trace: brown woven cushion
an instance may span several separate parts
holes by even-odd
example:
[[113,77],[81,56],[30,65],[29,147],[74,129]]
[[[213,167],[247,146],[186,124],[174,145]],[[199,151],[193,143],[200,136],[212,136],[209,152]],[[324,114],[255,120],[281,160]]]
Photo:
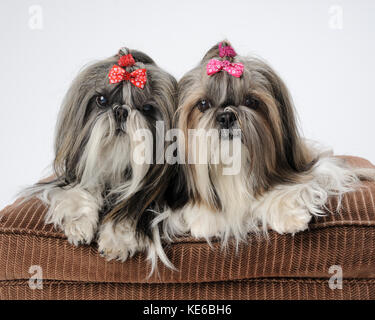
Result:
[[[115,261],[107,262],[99,256],[94,245],[75,247],[69,244],[63,234],[42,221],[47,208],[38,200],[32,200],[19,207],[12,204],[0,212],[0,298],[11,299],[51,298],[114,299],[173,299],[283,299],[340,298],[375,299],[375,184],[366,182],[358,191],[344,195],[342,212],[314,219],[308,231],[294,235],[280,235],[271,231],[267,240],[250,235],[248,243],[240,245],[237,254],[232,246],[224,253],[216,242],[211,249],[205,241],[188,238],[183,238],[166,248],[167,255],[179,271],[172,271],[159,264],[159,273],[147,279],[149,268],[142,253],[123,263]],[[42,290],[31,290],[28,286],[29,268],[32,264],[42,266],[44,283]],[[339,265],[343,268],[344,290],[329,290],[328,279],[333,275],[328,272],[331,265]],[[354,157],[344,157],[352,164],[363,167],[374,167],[366,160]],[[329,211],[335,212],[336,202],[333,198],[328,204]]]

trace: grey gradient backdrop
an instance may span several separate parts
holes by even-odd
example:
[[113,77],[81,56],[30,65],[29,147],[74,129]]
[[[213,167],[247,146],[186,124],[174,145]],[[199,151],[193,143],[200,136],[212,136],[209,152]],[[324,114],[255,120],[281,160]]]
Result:
[[[334,148],[336,154],[348,154],[361,156],[375,162],[374,138],[375,134],[374,122],[375,110],[374,96],[375,54],[374,36],[375,28],[375,0],[300,0],[214,1],[192,0],[186,1],[64,0],[0,0],[0,86],[1,90],[0,137],[0,208],[9,203],[22,186],[33,183],[46,174],[53,157],[53,136],[56,117],[63,97],[72,79],[83,66],[91,61],[113,55],[122,45],[146,51],[159,64],[178,78],[195,65],[210,46],[227,37],[240,54],[253,54],[263,57],[277,70],[286,82],[294,98],[304,135]],[[29,7],[38,4],[43,10],[43,27],[40,31],[29,28],[30,18]],[[343,29],[331,29],[330,24],[334,19],[331,7],[338,5],[343,11]]]

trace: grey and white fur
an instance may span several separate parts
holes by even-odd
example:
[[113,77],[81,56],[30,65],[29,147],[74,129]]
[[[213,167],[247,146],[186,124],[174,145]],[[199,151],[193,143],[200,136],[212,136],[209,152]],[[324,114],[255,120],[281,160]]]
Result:
[[[108,260],[115,259],[124,260],[138,251],[146,251],[154,269],[158,257],[167,265],[171,266],[161,246],[158,227],[152,227],[151,222],[156,212],[166,206],[165,194],[168,182],[175,169],[167,164],[138,163],[132,154],[138,143],[134,138],[138,130],[148,129],[151,133],[154,141],[159,133],[155,125],[156,121],[163,121],[165,130],[170,129],[175,110],[177,82],[170,74],[158,67],[149,56],[139,51],[122,48],[119,54],[93,64],[81,71],[73,82],[65,97],[58,119],[55,141],[55,158],[53,164],[54,177],[45,182],[41,182],[25,190],[22,195],[26,200],[32,197],[38,197],[49,206],[45,221],[63,230],[69,241],[75,245],[97,241],[98,249]],[[136,65],[124,67],[128,73],[140,68],[146,68],[147,80],[145,87],[141,89],[126,81],[115,84],[109,84],[108,74],[113,65],[117,63],[119,56],[131,53]]]

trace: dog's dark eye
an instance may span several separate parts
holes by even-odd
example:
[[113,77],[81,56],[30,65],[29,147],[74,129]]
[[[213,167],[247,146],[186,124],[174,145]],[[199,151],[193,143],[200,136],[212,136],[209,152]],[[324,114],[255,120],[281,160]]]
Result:
[[154,106],[150,104],[146,104],[142,106],[142,111],[143,113],[148,114],[152,113],[153,109],[154,111]]
[[251,96],[250,96],[246,97],[244,104],[246,105],[244,106],[246,106],[253,109],[257,109],[259,105],[259,101],[255,98]]
[[198,109],[202,112],[204,112],[208,109],[210,108],[210,102],[208,100],[202,99],[204,100],[199,101],[197,104]]
[[96,97],[96,101],[98,105],[98,106],[103,108],[108,106],[108,99],[103,95],[99,95]]

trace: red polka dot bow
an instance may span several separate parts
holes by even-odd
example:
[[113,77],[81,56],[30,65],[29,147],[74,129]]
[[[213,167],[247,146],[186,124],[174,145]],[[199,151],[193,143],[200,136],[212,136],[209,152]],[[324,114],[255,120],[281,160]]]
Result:
[[127,54],[120,57],[118,61],[118,65],[114,65],[111,69],[108,75],[109,81],[112,84],[118,83],[122,81],[129,81],[135,86],[143,90],[147,80],[146,69],[138,69],[130,73],[121,67],[131,66],[135,64],[134,59],[131,54]]
[[222,70],[224,70],[234,77],[241,77],[242,74],[244,69],[244,65],[241,63],[232,63],[226,60],[223,61],[215,59],[211,59],[208,63],[206,67],[207,69],[207,74],[210,75],[214,74]]
[[124,67],[129,66],[133,66],[135,63],[135,61],[132,55],[130,54],[126,54],[121,56],[118,61],[119,66]]

